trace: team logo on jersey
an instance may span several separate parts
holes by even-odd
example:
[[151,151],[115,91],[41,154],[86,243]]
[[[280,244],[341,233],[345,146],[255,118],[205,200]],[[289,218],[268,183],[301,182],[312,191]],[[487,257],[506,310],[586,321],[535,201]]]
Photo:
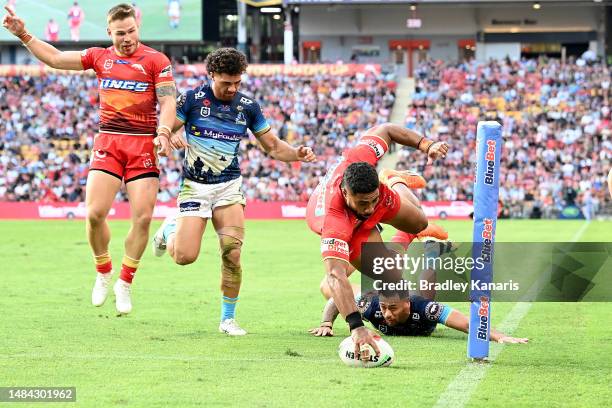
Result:
[[196,100],[204,98],[205,94],[206,93],[202,91],[198,91],[194,96],[194,97]]
[[367,311],[371,303],[371,298],[366,295],[363,295],[357,302],[357,307],[360,313],[363,314]]
[[200,111],[201,116],[204,117],[209,117],[210,115],[210,108],[208,107],[202,107]]
[[114,61],[111,59],[106,59],[103,65],[104,70],[111,70]]
[[144,68],[141,64],[132,64],[131,66],[138,71],[146,75],[146,72]]
[[373,317],[378,318],[383,318],[383,314],[381,310],[378,310],[375,312],[375,316]]
[[253,101],[245,97],[241,97],[240,102],[241,103],[247,105],[249,105],[253,103]]
[[94,150],[94,156],[95,156],[92,161],[95,160],[99,160],[103,159],[107,157],[107,152],[106,152],[102,150]]
[[425,311],[425,315],[429,320],[433,321],[437,321],[441,315],[443,310],[443,306],[437,302],[431,302],[426,306]]
[[173,66],[169,65],[164,68],[163,68],[158,76],[159,77],[168,77],[172,75],[172,67]]
[[101,89],[113,89],[128,90],[138,92],[145,92],[148,88],[149,84],[145,82],[141,82],[129,80],[119,80],[110,78],[107,78],[100,80],[99,85]]
[[238,105],[236,108],[239,112],[243,111],[244,107],[242,105]]
[[412,319],[416,321],[420,320],[420,316],[419,314],[415,312],[415,313],[412,314]]
[[378,327],[379,331],[383,333],[384,334],[386,334],[388,330],[388,327],[385,325],[379,325]]
[[239,112],[236,118],[235,123],[241,125],[247,125],[246,119],[244,116],[243,112]]

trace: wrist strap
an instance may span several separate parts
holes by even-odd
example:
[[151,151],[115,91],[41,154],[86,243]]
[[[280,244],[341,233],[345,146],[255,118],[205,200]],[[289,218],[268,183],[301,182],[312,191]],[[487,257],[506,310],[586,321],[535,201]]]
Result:
[[24,30],[24,32],[17,36],[20,39],[24,46],[28,46],[34,39],[34,35],[33,37],[29,32]]
[[363,321],[359,312],[357,311],[356,311],[346,316],[346,321],[349,325],[350,331],[360,327],[363,327],[364,325]]
[[165,125],[159,125],[157,129],[157,136],[162,136],[168,138],[170,137],[171,131],[170,127]]

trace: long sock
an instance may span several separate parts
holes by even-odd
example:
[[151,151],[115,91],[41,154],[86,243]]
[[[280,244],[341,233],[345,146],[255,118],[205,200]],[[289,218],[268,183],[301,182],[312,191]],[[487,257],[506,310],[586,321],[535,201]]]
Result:
[[222,297],[222,301],[221,322],[227,319],[231,319],[235,317],[235,310],[239,297],[232,298],[224,296]]
[[167,243],[170,236],[170,235],[175,233],[177,228],[176,221],[176,217],[173,217],[171,221],[166,224],[162,232],[162,235],[165,243],[166,242]]
[[139,265],[140,260],[136,260],[126,255],[123,256],[121,271],[120,275],[120,279],[126,282],[131,284],[136,271]]
[[97,272],[100,273],[105,274],[111,272],[112,268],[112,263],[110,255],[107,250],[106,252],[100,255],[94,255],[94,261],[96,269]]

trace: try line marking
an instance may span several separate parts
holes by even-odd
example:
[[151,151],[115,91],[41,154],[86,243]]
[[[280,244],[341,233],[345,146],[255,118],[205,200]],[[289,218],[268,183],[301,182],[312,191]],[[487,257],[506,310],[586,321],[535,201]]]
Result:
[[[433,407],[438,408],[448,407],[451,408],[463,408],[469,401],[473,393],[491,366],[491,363],[468,363],[449,384]],[[518,326],[523,318],[529,311],[532,305],[532,302],[517,302],[513,308],[498,327],[503,332],[511,335]],[[540,288],[550,279],[550,274],[543,273],[540,277],[530,288],[525,298],[533,298],[532,294],[539,292]],[[505,344],[491,343],[489,361],[493,362],[504,348]],[[571,237],[571,242],[577,242],[582,236],[591,222],[586,221],[576,233]]]

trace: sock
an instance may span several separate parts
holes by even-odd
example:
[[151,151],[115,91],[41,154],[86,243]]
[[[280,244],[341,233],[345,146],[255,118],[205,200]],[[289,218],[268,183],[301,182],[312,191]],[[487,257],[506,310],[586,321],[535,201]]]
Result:
[[120,275],[120,279],[126,282],[131,284],[135,273],[139,265],[140,260],[136,260],[126,255],[123,256],[121,271]]
[[112,264],[110,255],[107,250],[106,252],[100,255],[94,255],[94,259],[96,270],[99,273],[105,274],[111,272],[112,268]]
[[236,305],[239,299],[239,297],[232,298],[224,296],[222,298],[222,306],[221,321],[228,319],[235,318],[235,311]]
[[176,231],[176,218],[173,218],[172,221],[168,222],[164,228],[162,232],[162,235],[165,243],[166,242],[167,243],[170,236],[170,235],[175,233]]
[[402,246],[404,250],[407,250],[410,244],[417,236],[414,234],[412,234],[401,231],[398,230],[395,235],[391,238],[391,242],[398,243]]

